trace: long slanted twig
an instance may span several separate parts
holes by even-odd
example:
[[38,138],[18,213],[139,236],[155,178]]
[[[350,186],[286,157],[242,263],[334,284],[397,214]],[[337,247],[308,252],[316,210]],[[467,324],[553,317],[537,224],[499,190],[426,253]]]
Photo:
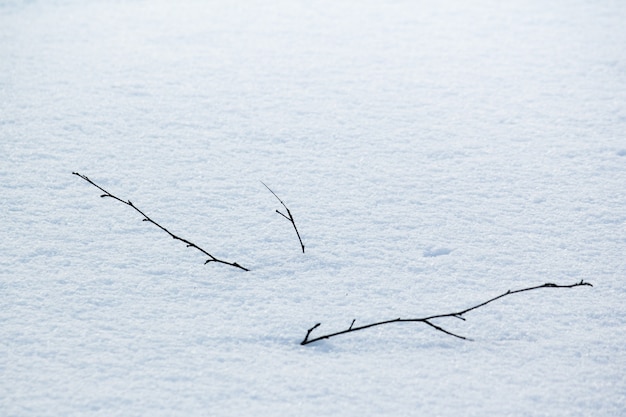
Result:
[[431,322],[434,319],[450,317],[465,320],[463,315],[473,310],[477,309],[506,296],[518,293],[544,288],[571,288],[581,286],[591,286],[593,285],[582,280],[580,282],[568,285],[560,285],[551,283],[547,283],[540,285],[512,291],[510,290],[486,301],[461,311],[450,313],[434,315],[426,317],[404,319],[400,318],[377,322],[361,326],[354,327],[354,319],[348,329],[309,339],[311,334],[321,323],[316,324],[307,331],[306,335],[300,344],[305,345],[318,341],[341,335],[382,325],[387,324],[405,322],[421,322],[437,330],[454,337],[465,340],[473,340],[466,337],[451,332]]
[[143,216],[142,220],[153,224],[171,236],[173,239],[181,241],[187,245],[187,247],[191,247],[196,249],[209,257],[209,259],[205,261],[205,264],[212,262],[214,262],[232,266],[246,271],[250,270],[234,262],[228,262],[217,258],[205,250],[190,241],[173,234],[167,229],[156,222],[149,217],[142,211],[133,204],[130,200],[126,201],[114,195],[95,183],[90,179],[88,177],[77,172],[73,172],[72,174],[76,175],[102,191],[104,194],[101,195],[102,198],[109,197],[131,207]]
[[300,243],[303,254],[305,251],[305,247],[303,243],[300,235],[295,223],[295,221],[292,214],[289,209],[285,204],[266,184],[261,181],[261,182],[278,200],[283,206],[286,209],[287,215],[286,215],[277,209],[276,212],[292,223]]

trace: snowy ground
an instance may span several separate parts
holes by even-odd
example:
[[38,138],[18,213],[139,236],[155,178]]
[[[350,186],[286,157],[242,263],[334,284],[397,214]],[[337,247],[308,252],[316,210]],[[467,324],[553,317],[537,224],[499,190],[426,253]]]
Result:
[[[626,412],[626,6],[620,1],[416,1],[275,1],[36,1],[0,1],[0,416],[403,416],[619,416]],[[460,341],[419,323],[383,326],[300,347],[307,329],[321,321],[317,335],[379,320],[455,312],[507,291],[548,282],[570,284],[583,280],[594,283],[594,288],[546,289],[511,296],[467,314],[467,321],[444,319],[437,323],[475,340]],[[205,257],[146,222],[130,208],[108,198],[71,172],[83,173],[114,194],[131,201],[164,226],[221,258],[250,268],[250,272],[204,262]],[[293,211],[307,250],[302,255],[292,226],[273,211],[282,207],[259,181],[267,183]]]

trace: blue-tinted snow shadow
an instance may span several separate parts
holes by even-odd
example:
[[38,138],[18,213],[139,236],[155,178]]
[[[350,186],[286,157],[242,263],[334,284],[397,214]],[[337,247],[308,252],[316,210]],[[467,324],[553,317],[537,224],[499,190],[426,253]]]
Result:
[[452,249],[444,247],[427,247],[423,252],[423,256],[426,257],[437,257],[447,255],[451,253],[455,249]]

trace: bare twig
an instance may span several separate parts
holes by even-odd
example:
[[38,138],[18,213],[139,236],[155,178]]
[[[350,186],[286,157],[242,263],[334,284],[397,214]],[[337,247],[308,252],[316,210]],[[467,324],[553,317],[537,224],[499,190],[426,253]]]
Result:
[[104,198],[107,197],[111,198],[131,207],[143,216],[142,220],[153,224],[171,236],[173,239],[181,241],[189,247],[196,249],[209,257],[209,259],[205,261],[205,264],[212,262],[214,262],[232,266],[246,271],[250,270],[234,262],[228,262],[217,258],[205,250],[188,240],[175,235],[155,221],[150,218],[142,211],[133,204],[130,200],[126,201],[114,195],[95,183],[90,179],[88,177],[77,172],[73,172],[73,174],[78,176],[100,190],[104,193],[100,197]]
[[285,204],[265,183],[261,181],[262,184],[275,196],[285,209],[287,213],[287,215],[278,210],[276,210],[276,212],[292,223],[293,226],[296,232],[303,254],[305,251],[305,247],[303,243],[300,235],[295,223],[295,221],[292,214],[289,209]]
[[305,345],[325,339],[348,333],[386,324],[405,322],[421,322],[437,330],[454,337],[465,340],[473,340],[466,337],[451,332],[435,324],[430,320],[441,318],[455,318],[465,320],[463,315],[471,311],[479,308],[506,296],[518,293],[544,288],[571,288],[581,286],[591,286],[593,285],[582,280],[580,282],[568,285],[560,285],[551,283],[547,283],[540,285],[512,291],[510,289],[506,292],[481,303],[461,311],[443,314],[434,315],[426,317],[404,319],[400,318],[377,322],[361,326],[354,327],[354,319],[348,329],[309,339],[311,332],[322,324],[318,323],[313,327],[308,330],[306,335],[300,344]]

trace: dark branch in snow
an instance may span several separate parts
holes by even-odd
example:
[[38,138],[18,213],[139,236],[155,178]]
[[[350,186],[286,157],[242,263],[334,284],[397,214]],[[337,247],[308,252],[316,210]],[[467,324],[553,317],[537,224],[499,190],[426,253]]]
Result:
[[265,183],[261,181],[262,184],[275,196],[285,209],[287,213],[287,215],[278,210],[276,210],[276,212],[286,219],[291,222],[294,228],[300,243],[303,254],[305,251],[305,247],[303,243],[300,235],[295,223],[295,221],[292,214],[289,209],[285,204]]
[[308,330],[306,335],[300,344],[305,345],[315,342],[344,334],[366,329],[377,326],[394,323],[407,322],[421,322],[439,331],[454,337],[465,340],[473,340],[466,337],[451,332],[435,324],[430,320],[442,318],[455,318],[465,320],[463,315],[473,310],[477,309],[506,296],[518,293],[544,288],[570,288],[582,286],[593,286],[592,284],[582,281],[568,285],[560,285],[552,283],[547,283],[540,285],[521,289],[513,291],[509,290],[504,293],[490,299],[481,303],[461,311],[443,314],[434,315],[426,317],[404,319],[400,318],[373,323],[361,326],[354,327],[354,320],[348,329],[328,334],[313,338],[309,338],[313,330],[322,324],[318,323],[313,327]]
[[235,262],[228,262],[217,258],[205,250],[190,241],[173,234],[167,229],[149,217],[142,211],[133,204],[130,200],[126,201],[114,195],[95,183],[90,179],[88,177],[77,172],[73,172],[73,174],[78,176],[100,190],[104,193],[100,197],[104,198],[106,197],[111,198],[131,207],[143,216],[142,220],[153,224],[168,234],[174,239],[185,243],[187,247],[191,247],[201,252],[209,257],[205,262],[205,264],[212,262],[214,262],[232,266],[246,271],[250,271]]

